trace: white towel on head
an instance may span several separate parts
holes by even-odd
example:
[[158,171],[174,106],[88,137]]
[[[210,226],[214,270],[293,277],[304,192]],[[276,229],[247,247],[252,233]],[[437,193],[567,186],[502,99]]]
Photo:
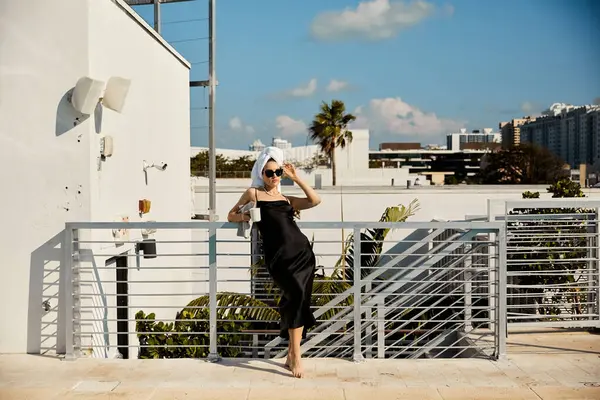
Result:
[[[252,181],[252,187],[264,187],[264,181],[262,177],[262,173],[265,166],[270,159],[275,160],[281,168],[283,165],[285,156],[283,150],[279,148],[270,146],[264,149],[258,156],[256,161],[252,169],[251,175]],[[277,189],[280,190],[280,184]]]

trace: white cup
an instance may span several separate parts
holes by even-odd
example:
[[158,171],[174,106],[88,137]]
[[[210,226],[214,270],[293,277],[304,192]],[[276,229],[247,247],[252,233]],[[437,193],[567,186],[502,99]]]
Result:
[[260,208],[256,207],[254,207],[250,209],[250,217],[253,222],[258,222],[262,219],[261,218]]

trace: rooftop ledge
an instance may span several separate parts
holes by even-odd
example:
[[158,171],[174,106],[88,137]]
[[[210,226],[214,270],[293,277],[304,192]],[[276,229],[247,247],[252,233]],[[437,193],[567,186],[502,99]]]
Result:
[[122,0],[112,0],[114,4],[126,13],[141,27],[158,42],[176,58],[185,66],[189,69],[191,68],[191,64],[178,52],[159,34],[142,18],[127,4]]

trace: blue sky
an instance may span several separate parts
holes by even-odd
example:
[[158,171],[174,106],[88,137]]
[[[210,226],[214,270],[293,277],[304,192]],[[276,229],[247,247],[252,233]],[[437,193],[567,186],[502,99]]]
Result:
[[[424,144],[445,142],[444,135],[461,127],[472,129],[487,127],[497,128],[500,121],[540,112],[554,102],[589,104],[600,96],[600,0],[438,0],[416,1],[379,0],[217,0],[217,41],[216,64],[218,81],[216,111],[217,115],[216,134],[218,147],[245,148],[257,137],[267,144],[277,135],[301,146],[307,142],[306,127],[322,102],[340,98],[357,117],[356,128],[370,128],[372,149],[384,141],[416,141]],[[162,5],[163,34],[193,65],[190,79],[207,80],[207,39],[180,42],[184,40],[207,37],[207,0]],[[192,145],[207,145],[207,92],[192,88]],[[150,5],[135,8],[151,24],[154,11]],[[192,19],[205,20],[174,23]]]

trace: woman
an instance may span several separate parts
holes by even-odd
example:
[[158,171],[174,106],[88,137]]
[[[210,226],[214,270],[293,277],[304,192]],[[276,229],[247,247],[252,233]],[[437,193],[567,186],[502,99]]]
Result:
[[[281,318],[280,327],[280,336],[289,340],[287,361],[285,365],[291,370],[294,377],[301,378],[303,373],[300,344],[308,329],[315,325],[316,321],[310,308],[313,281],[316,263],[310,242],[295,223],[294,217],[297,212],[317,206],[322,201],[317,193],[298,176],[293,165],[283,162],[283,154],[280,149],[268,147],[259,156],[253,169],[253,185],[241,197],[228,214],[228,222],[242,222],[251,220],[249,214],[241,214],[237,211],[248,202],[253,202],[260,210],[261,220],[256,223],[262,238],[265,262],[268,270],[275,283],[281,289],[282,295],[279,304]],[[306,197],[283,196],[279,189],[282,175],[289,178],[304,191]]]

